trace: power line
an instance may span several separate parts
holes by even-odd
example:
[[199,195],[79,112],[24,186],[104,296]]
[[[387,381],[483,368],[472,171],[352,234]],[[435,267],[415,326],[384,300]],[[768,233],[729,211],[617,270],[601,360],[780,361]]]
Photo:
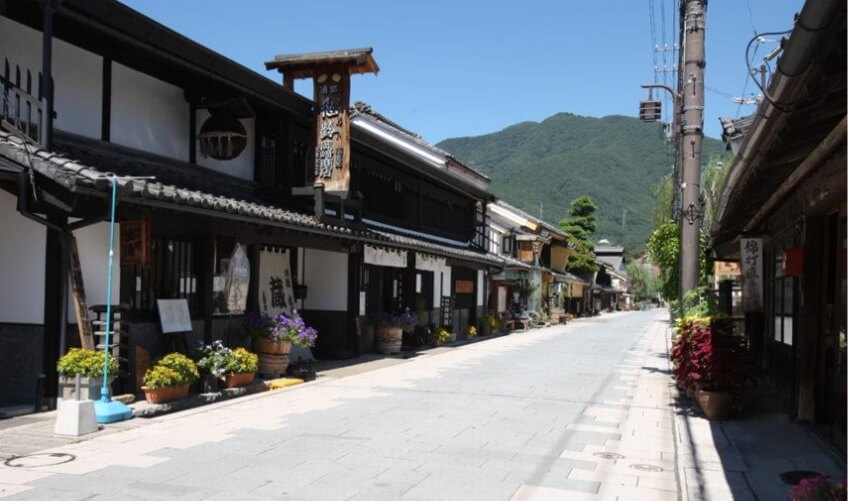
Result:
[[749,15],[751,22],[753,32],[756,36],[758,32],[758,31],[755,26],[754,19],[754,17],[750,3],[750,0],[746,0],[746,4]]

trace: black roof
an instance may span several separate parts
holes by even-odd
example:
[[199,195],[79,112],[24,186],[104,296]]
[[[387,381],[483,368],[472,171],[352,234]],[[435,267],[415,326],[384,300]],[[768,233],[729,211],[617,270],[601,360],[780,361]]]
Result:
[[[421,251],[445,257],[502,267],[504,261],[495,256],[459,247],[373,228],[354,229],[332,225],[318,221],[311,215],[272,205],[256,198],[253,183],[230,177],[208,169],[109,143],[57,131],[54,139],[57,151],[51,153],[6,132],[0,131],[0,160],[4,159],[25,168],[30,166],[37,172],[71,191],[87,189],[105,193],[111,186],[110,176],[124,177],[118,180],[122,201],[142,203],[146,200],[160,202],[175,210],[188,210],[207,213],[211,216],[234,218],[262,224],[351,239],[367,243]],[[153,179],[127,179],[132,176],[149,176]]]

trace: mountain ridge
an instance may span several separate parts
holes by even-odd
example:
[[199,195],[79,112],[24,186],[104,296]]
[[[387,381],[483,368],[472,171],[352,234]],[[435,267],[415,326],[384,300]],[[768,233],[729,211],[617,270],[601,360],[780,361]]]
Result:
[[[636,118],[622,115],[607,115],[598,119],[560,111],[540,121],[522,121],[498,131],[481,135],[445,139],[436,145],[493,179],[490,190],[509,203],[534,216],[540,216],[540,202],[542,206],[542,219],[556,225],[565,217],[569,201],[583,195],[589,195],[598,205],[598,227],[594,240],[607,239],[631,250],[643,248],[653,226],[651,220],[654,190],[661,177],[671,170],[672,158],[661,124],[643,123]],[[716,139],[705,138],[702,157],[705,166],[710,157],[723,154],[723,144]]]

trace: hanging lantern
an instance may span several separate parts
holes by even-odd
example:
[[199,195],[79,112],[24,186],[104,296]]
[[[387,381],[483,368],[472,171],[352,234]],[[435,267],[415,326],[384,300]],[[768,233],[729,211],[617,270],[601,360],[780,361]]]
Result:
[[203,124],[198,138],[201,152],[205,157],[209,157],[219,160],[230,160],[237,157],[245,148],[247,144],[247,136],[245,128],[238,119],[228,114],[213,114]]

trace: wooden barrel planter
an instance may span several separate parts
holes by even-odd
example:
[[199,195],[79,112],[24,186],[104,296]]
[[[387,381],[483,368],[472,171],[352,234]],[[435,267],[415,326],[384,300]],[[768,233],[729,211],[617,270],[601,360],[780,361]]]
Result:
[[391,354],[400,353],[401,349],[403,333],[402,329],[399,327],[380,327],[377,332],[377,351],[382,354],[388,355]]
[[265,353],[258,353],[259,363],[259,373],[266,377],[279,377],[285,374],[289,364],[289,355],[287,354],[278,355]]
[[276,342],[265,338],[258,337],[255,338],[253,343],[254,351],[259,354],[288,355],[291,349],[291,341]]
[[156,388],[142,387],[147,402],[156,404],[169,402],[182,399],[187,398],[189,393],[190,383],[177,386],[168,386]]
[[224,387],[229,388],[234,388],[244,386],[249,384],[253,382],[255,375],[252,373],[239,373],[235,374],[229,374],[225,375],[224,380]]

